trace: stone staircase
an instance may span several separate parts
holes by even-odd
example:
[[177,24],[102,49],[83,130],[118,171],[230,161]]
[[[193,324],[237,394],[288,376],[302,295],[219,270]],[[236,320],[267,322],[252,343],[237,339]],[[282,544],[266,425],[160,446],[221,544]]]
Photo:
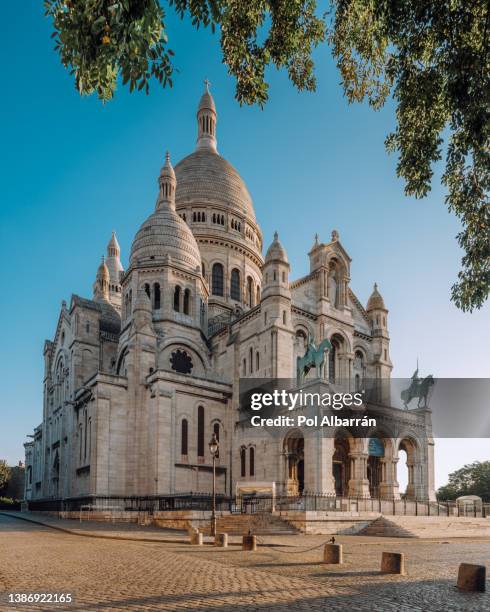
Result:
[[490,537],[490,518],[450,517],[404,516],[381,516],[359,532],[358,535],[382,537],[427,538],[443,538],[466,537],[471,538]]
[[[256,514],[229,514],[217,517],[217,532],[232,535],[246,535],[250,530],[253,534],[260,535],[291,535],[301,532],[286,521],[277,516],[270,513],[260,513]],[[204,527],[198,527],[205,534],[209,533],[209,527],[207,523]]]

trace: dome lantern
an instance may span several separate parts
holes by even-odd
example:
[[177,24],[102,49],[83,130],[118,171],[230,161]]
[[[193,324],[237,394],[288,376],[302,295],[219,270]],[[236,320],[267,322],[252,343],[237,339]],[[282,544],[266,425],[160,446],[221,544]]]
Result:
[[200,100],[197,113],[198,131],[196,150],[207,149],[217,153],[216,127],[217,121],[217,116],[215,104],[212,96],[209,90],[209,82],[206,78],[205,82],[206,89]]

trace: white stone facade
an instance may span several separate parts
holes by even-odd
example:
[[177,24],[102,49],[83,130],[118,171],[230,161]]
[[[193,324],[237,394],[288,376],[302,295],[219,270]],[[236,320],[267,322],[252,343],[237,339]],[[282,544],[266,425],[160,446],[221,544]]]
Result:
[[410,479],[407,496],[416,499],[434,499],[433,448],[429,418],[423,411],[404,412],[384,405],[384,425],[371,434],[384,445],[383,457],[370,456],[369,439],[357,439],[342,429],[325,438],[287,431],[276,437],[238,425],[239,378],[296,378],[296,358],[304,354],[308,337],[330,340],[333,347],[319,382],[312,375],[306,380],[328,391],[339,379],[355,390],[367,379],[389,379],[392,368],[389,350],[388,311],[376,287],[365,309],[350,288],[351,261],[335,230],[327,244],[316,239],[309,253],[310,274],[292,281],[287,256],[276,233],[264,259],[262,254],[263,240],[249,192],[236,170],[217,153],[217,113],[211,94],[206,90],[197,109],[198,135],[196,150],[173,168],[168,157],[160,175],[156,207],[135,235],[127,271],[122,268],[118,243],[114,234],[96,275],[93,300],[73,295],[69,306],[63,301],[54,339],[45,342],[45,364],[43,420],[26,446],[26,498],[31,499],[63,499],[102,496],[147,496],[212,491],[212,465],[208,442],[214,432],[218,438],[217,489],[231,496],[239,489],[274,488],[278,494],[317,493],[396,499],[400,496],[396,473],[399,449],[407,451]]

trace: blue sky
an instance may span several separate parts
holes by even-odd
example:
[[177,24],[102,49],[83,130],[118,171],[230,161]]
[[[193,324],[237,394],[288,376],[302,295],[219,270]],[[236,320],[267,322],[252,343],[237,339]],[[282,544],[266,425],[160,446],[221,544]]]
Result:
[[[0,303],[3,336],[0,351],[3,417],[0,432],[0,456],[14,463],[22,458],[24,436],[42,419],[43,341],[54,333],[61,300],[75,293],[90,297],[95,273],[112,230],[116,229],[126,265],[132,237],[154,205],[157,175],[169,148],[174,163],[193,150],[196,136],[195,111],[206,77],[210,80],[218,111],[218,150],[240,171],[250,190],[267,245],[277,228],[292,265],[292,279],[308,272],[307,254],[316,231],[325,242],[334,228],[352,258],[351,286],[364,305],[376,280],[390,310],[391,352],[395,376],[411,375],[418,355],[422,372],[442,377],[485,377],[489,375],[490,311],[488,306],[474,314],[462,314],[448,300],[459,267],[460,253],[455,240],[459,224],[443,205],[444,193],[436,178],[431,196],[420,201],[404,197],[404,183],[395,176],[396,158],[385,153],[384,138],[394,125],[394,107],[390,104],[377,114],[366,105],[349,106],[342,96],[338,74],[326,46],[317,51],[318,92],[297,94],[283,73],[270,70],[270,100],[265,109],[240,107],[234,99],[234,83],[221,63],[218,38],[207,31],[197,32],[174,16],[169,7],[169,35],[178,70],[172,90],[160,90],[155,83],[149,96],[118,91],[115,100],[103,106],[95,97],[81,99],[52,48],[50,22],[43,16],[42,3],[5,4],[1,44],[4,89],[0,102],[3,144],[0,260],[3,268],[3,298]],[[443,482],[448,472],[471,460],[488,458],[487,441],[463,441],[438,444],[438,484]]]

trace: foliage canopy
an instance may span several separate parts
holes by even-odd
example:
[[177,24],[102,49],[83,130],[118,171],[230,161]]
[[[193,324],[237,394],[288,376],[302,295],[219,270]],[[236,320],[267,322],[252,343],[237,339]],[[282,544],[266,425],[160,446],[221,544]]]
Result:
[[7,464],[5,460],[0,460],[0,491],[5,488],[8,483],[10,479],[11,473],[10,469]]
[[[488,195],[490,183],[490,59],[489,55],[490,3],[486,0],[330,0],[328,13],[320,15],[316,0],[168,0],[168,4],[182,17],[189,15],[195,28],[208,26],[219,31],[223,61],[236,81],[236,98],[240,103],[264,105],[268,99],[267,67],[285,68],[293,84],[300,90],[314,91],[316,84],[312,53],[321,42],[329,42],[340,72],[342,87],[349,102],[367,100],[374,109],[379,109],[390,95],[396,103],[397,128],[386,139],[387,150],[398,153],[397,174],[405,180],[405,194],[421,198],[430,191],[435,165],[445,155],[445,168],[442,181],[447,190],[446,205],[460,219],[462,228],[456,239],[463,251],[462,268],[452,289],[452,301],[465,312],[480,308],[488,296],[490,285],[490,212]],[[148,90],[153,77],[163,86],[172,86],[173,53],[168,44],[164,9],[158,0],[45,0],[46,13],[53,19],[55,45],[64,66],[70,70],[81,94],[96,94],[105,101],[113,97],[119,75],[130,90]]]
[[466,465],[449,475],[448,484],[438,489],[437,494],[438,499],[443,500],[452,500],[464,495],[476,495],[480,497],[485,501],[490,501],[490,461],[479,462],[477,461]]

